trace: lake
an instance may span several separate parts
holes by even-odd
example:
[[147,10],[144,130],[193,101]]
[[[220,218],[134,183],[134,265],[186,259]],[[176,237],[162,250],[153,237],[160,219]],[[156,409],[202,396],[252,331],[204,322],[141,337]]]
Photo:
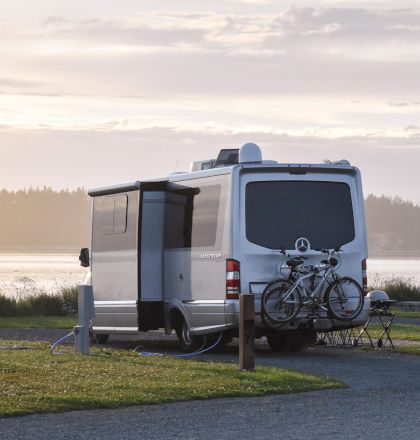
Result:
[[[65,286],[74,286],[83,282],[88,269],[82,268],[79,264],[77,255],[63,254],[0,254],[0,291],[12,295],[43,288],[49,292],[54,292]],[[370,258],[368,262],[368,273],[370,282],[385,280],[395,277],[410,278],[420,285],[420,258],[410,259],[384,259]]]
[[60,254],[49,254],[0,254],[0,292],[13,295],[17,294],[21,294],[38,289],[44,289],[52,293],[63,287],[70,287],[82,283],[89,269],[81,267],[78,260],[78,255]]

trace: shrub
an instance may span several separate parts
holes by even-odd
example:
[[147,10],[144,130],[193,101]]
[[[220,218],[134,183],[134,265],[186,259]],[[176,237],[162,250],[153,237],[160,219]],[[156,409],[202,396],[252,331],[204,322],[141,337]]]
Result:
[[1,317],[5,317],[16,316],[16,301],[14,298],[10,298],[1,294],[0,295],[0,315]]
[[73,315],[77,314],[78,306],[78,292],[77,287],[63,287],[59,293],[61,299],[63,304],[63,310],[64,314],[69,315]]
[[8,295],[0,294],[0,317],[25,316],[46,316],[69,315],[77,315],[78,292],[76,287],[65,287],[55,294],[49,294],[45,291],[40,289],[36,289],[31,293],[27,292],[23,295],[12,296]]
[[17,302],[17,315],[22,316],[41,316],[62,315],[64,310],[63,303],[62,299],[58,296],[54,295],[49,295],[45,293],[37,295],[29,296]]
[[414,283],[412,279],[397,278],[393,278],[382,282],[375,283],[371,286],[369,290],[379,289],[385,291],[389,295],[390,299],[401,301],[420,301],[420,286]]

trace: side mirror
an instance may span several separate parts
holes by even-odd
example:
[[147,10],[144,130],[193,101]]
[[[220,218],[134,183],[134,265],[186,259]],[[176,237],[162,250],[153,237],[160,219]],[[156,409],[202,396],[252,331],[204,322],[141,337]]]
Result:
[[87,248],[82,248],[80,252],[79,259],[80,265],[83,267],[89,267],[90,265],[90,260],[89,249]]

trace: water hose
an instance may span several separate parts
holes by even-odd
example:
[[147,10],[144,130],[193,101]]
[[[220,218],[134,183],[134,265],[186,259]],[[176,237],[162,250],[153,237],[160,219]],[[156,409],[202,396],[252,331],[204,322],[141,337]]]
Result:
[[[223,336],[223,331],[219,336],[217,340],[209,347],[208,348],[204,348],[206,344],[207,340],[205,336],[202,346],[196,351],[191,353],[185,353],[181,354],[173,355],[173,357],[183,358],[187,358],[196,356],[207,352],[215,348],[220,342]],[[138,349],[143,346],[137,346],[133,351],[133,352],[137,352],[139,355],[144,356],[163,356],[166,354],[164,353],[154,352],[140,351],[139,353]]]
[[74,328],[70,333],[62,337],[55,342],[51,347],[50,352],[52,356],[54,353],[55,348],[60,344],[70,337],[76,334]]
[[175,355],[175,357],[185,358],[190,357],[191,357],[205,353],[215,348],[220,342],[223,336],[223,332],[222,334],[221,332],[218,338],[214,344],[209,347],[205,349],[203,349],[205,345],[206,341],[206,337],[205,339],[202,346],[198,351],[191,353],[187,353]]

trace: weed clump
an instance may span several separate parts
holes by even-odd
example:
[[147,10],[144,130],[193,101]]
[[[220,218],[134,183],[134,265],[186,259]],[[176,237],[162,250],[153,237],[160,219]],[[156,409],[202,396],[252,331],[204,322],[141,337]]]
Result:
[[50,294],[46,291],[38,288],[31,292],[20,293],[20,295],[12,297],[6,294],[0,293],[0,317],[29,316],[75,316],[77,313],[77,299],[78,293],[76,287],[64,287],[56,293]]
[[376,289],[385,291],[389,295],[390,299],[398,301],[420,301],[420,286],[415,283],[412,279],[394,277],[394,278],[380,282],[374,283],[370,286],[369,290],[376,290]]

